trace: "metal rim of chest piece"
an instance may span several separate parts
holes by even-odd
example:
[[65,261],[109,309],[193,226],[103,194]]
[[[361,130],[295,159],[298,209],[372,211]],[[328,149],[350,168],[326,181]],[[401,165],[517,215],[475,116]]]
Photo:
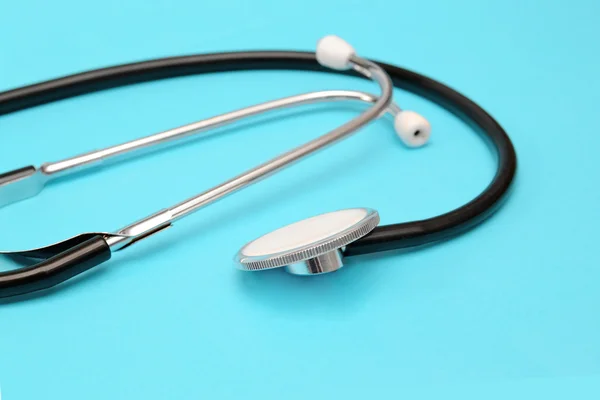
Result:
[[369,208],[350,208],[322,214],[298,221],[282,227],[264,235],[248,243],[240,249],[236,257],[239,269],[247,271],[256,271],[284,267],[287,272],[296,275],[314,275],[332,272],[343,267],[343,247],[363,237],[372,231],[379,223],[380,219],[377,211]]

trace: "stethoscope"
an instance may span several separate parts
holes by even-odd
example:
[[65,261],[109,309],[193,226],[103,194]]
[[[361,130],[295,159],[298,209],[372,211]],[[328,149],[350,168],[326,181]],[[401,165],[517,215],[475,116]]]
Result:
[[50,181],[68,174],[163,145],[264,112],[315,102],[352,100],[371,104],[360,115],[339,127],[202,193],[131,224],[115,232],[89,232],[42,248],[0,253],[22,264],[21,268],[0,273],[0,297],[16,296],[52,287],[110,259],[112,254],[169,227],[176,221],[226,196],[258,181],[296,162],[349,136],[370,122],[387,113],[393,115],[395,131],[406,145],[417,148],[428,141],[431,129],[427,120],[413,112],[400,109],[392,100],[393,86],[402,88],[431,100],[475,126],[491,143],[497,152],[498,168],[492,182],[480,195],[458,209],[424,220],[379,226],[379,213],[369,207],[338,210],[295,222],[249,242],[237,253],[238,269],[253,271],[282,267],[292,274],[313,275],[335,271],[343,266],[343,257],[347,257],[425,245],[455,236],[480,223],[496,210],[508,192],[516,172],[516,154],[510,139],[500,125],[484,110],[472,101],[441,83],[405,69],[359,57],[351,46],[337,36],[326,36],[318,42],[316,53],[288,51],[260,51],[207,54],[158,59],[89,71],[0,93],[0,115],[83,94],[143,82],[187,75],[240,70],[306,70],[325,71],[368,78],[379,84],[381,92],[379,96],[361,92],[340,90],[312,92],[255,105],[125,143],[60,161],[17,169],[0,175],[0,207],[35,196]]

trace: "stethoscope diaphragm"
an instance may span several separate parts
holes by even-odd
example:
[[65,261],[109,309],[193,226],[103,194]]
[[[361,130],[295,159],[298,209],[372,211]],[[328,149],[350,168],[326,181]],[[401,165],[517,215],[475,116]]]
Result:
[[236,258],[240,269],[248,271],[255,271],[283,267],[289,272],[296,275],[314,275],[336,271],[343,266],[343,251],[345,246],[363,237],[372,231],[378,224],[380,220],[378,212],[368,208],[352,208],[322,214],[298,221],[270,232],[248,243],[240,249]]

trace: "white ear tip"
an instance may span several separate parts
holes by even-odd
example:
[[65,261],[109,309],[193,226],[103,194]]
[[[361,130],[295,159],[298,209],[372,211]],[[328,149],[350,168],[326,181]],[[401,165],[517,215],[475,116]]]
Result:
[[329,35],[324,37],[318,41],[317,45],[316,54],[317,61],[322,65],[333,69],[342,70],[350,68],[350,59],[355,53],[354,48],[345,41],[337,36],[333,35]]
[[431,125],[424,117],[417,113],[412,111],[402,111],[396,115],[394,122],[394,126],[397,134],[408,147],[419,147],[427,143],[430,137],[431,129]]

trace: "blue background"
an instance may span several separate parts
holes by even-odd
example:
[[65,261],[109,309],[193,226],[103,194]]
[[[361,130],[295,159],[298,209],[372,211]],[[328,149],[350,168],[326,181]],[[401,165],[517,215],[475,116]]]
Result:
[[[427,101],[397,90],[399,105],[426,115],[433,124],[432,144],[420,150],[407,150],[396,138],[388,120],[380,120],[347,141],[177,223],[175,227],[114,256],[110,262],[42,297],[0,304],[0,383],[5,399],[256,398],[354,398],[407,396],[411,398],[597,398],[600,394],[600,276],[597,227],[600,217],[598,106],[600,102],[598,1],[302,1],[133,1],[112,0],[96,1],[3,1],[0,6],[0,91],[93,68],[165,56],[243,49],[312,49],[320,36],[332,33],[346,38],[364,56],[405,66],[447,83],[484,106],[509,132],[519,155],[518,177],[512,196],[498,214],[477,229],[447,243],[413,252],[351,260],[341,272],[306,280],[277,271],[250,275],[234,270],[233,256],[242,244],[274,228],[316,214],[347,207],[366,206],[379,209],[384,224],[433,216],[461,205],[482,191],[494,174],[494,158],[480,138],[456,118]],[[115,229],[208,188],[292,147],[315,137],[356,115],[355,106],[337,104],[301,111],[201,139],[187,145],[50,185],[39,197],[0,210],[0,241],[6,250],[46,244],[83,231]],[[182,78],[113,90],[51,104],[0,118],[0,170],[53,161],[256,103],[312,90],[352,88],[374,92],[375,85],[349,78],[301,72],[251,72]]]

